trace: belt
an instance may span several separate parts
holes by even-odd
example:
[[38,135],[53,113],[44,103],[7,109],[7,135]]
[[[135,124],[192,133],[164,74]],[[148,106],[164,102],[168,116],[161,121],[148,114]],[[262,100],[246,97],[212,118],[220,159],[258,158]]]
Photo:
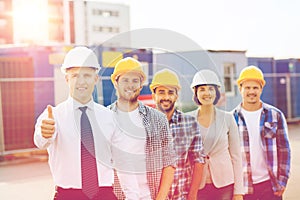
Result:
[[[55,186],[55,190],[58,191],[72,190],[76,191],[80,191],[83,189],[71,188],[63,188],[59,186]],[[113,187],[111,186],[100,186],[99,189],[113,189]]]

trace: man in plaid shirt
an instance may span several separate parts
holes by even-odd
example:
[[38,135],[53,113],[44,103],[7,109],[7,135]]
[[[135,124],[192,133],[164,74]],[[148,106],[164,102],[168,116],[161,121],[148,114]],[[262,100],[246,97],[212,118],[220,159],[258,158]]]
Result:
[[233,112],[239,129],[243,158],[244,181],[245,193],[244,200],[281,200],[286,187],[290,171],[290,147],[288,139],[288,130],[286,121],[283,113],[278,109],[261,101],[260,98],[265,82],[263,75],[260,69],[254,66],[249,66],[242,70],[237,81],[242,98],[242,103],[235,108]]
[[121,60],[117,63],[111,78],[117,93],[118,98],[116,102],[109,106],[113,112],[117,123],[121,130],[120,134],[114,136],[112,152],[114,166],[116,170],[121,188],[115,187],[114,190],[119,199],[123,199],[122,191],[126,199],[131,200],[148,200],[152,199],[159,200],[163,200],[167,199],[169,189],[173,180],[176,162],[176,157],[173,145],[172,136],[170,132],[168,122],[165,115],[153,108],[144,105],[137,100],[146,77],[142,69],[141,63],[134,59],[130,57]]
[[203,150],[202,142],[200,132],[200,128],[194,117],[185,115],[180,111],[175,108],[175,103],[178,97],[178,92],[180,88],[179,80],[176,74],[172,70],[165,69],[158,71],[154,76],[150,88],[152,92],[152,97],[156,104],[157,109],[165,113],[169,121],[170,128],[173,136],[174,144],[178,159],[177,166],[174,176],[174,180],[168,197],[173,200],[196,199],[197,197],[197,192],[199,188],[202,174],[204,159],[202,150]]

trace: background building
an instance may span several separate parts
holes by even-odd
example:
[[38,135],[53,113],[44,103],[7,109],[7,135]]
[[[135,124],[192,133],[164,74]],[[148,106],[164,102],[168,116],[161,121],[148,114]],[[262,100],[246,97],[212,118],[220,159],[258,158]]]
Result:
[[[130,27],[129,22],[129,7],[125,5],[115,4],[103,3],[92,1],[67,1],[65,7],[65,13],[69,13],[70,19],[70,23],[69,27],[66,27],[66,35],[72,36],[74,33],[74,42],[71,37],[69,42],[66,37],[65,43],[71,43],[87,45],[97,45],[102,43],[106,41],[112,37],[122,32],[129,31]],[[115,46],[119,46],[119,44],[109,44]],[[69,9],[69,11],[66,10]]]
[[[77,45],[84,45],[92,47],[98,52],[101,59],[102,57],[101,43],[117,46],[117,43],[110,43],[108,40],[119,33],[129,31],[129,7],[125,5],[105,3],[93,1],[67,0],[0,0],[0,117],[0,162],[4,155],[11,154],[17,151],[22,151],[35,149],[32,139],[36,117],[40,114],[47,104],[55,105],[60,96],[56,94],[58,90],[62,91],[64,84],[64,78],[56,78],[57,70],[56,60],[61,60],[70,47]],[[102,88],[99,88],[99,94],[102,98]]]
[[115,4],[92,1],[48,0],[0,0],[0,44],[17,44],[21,43],[38,44],[63,44],[92,45],[97,45],[102,43],[119,33],[129,31],[130,27],[129,18],[129,6],[122,4]]
[[0,0],[0,45],[3,44],[9,44],[13,43],[13,22],[11,12],[12,14],[12,0]]

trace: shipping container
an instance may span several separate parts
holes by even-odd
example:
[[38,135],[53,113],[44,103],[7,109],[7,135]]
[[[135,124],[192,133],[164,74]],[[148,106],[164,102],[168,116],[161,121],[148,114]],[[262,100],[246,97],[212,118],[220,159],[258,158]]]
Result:
[[0,48],[0,96],[1,116],[3,126],[0,133],[2,138],[0,142],[2,148],[0,149],[1,153],[23,149],[34,148],[33,139],[32,139],[35,121],[37,117],[48,104],[54,104],[54,92],[53,87],[54,83],[53,74],[53,66],[48,63],[48,56],[51,51],[51,47],[24,46],[20,47],[12,46],[13,47]]
[[248,65],[252,65],[256,66],[261,69],[264,74],[264,79],[265,77],[266,84],[263,91],[261,98],[263,101],[272,105],[276,105],[276,98],[273,97],[277,96],[275,88],[272,86],[276,83],[276,79],[273,75],[273,74],[275,71],[275,60],[272,58],[253,57],[249,57],[248,60]]

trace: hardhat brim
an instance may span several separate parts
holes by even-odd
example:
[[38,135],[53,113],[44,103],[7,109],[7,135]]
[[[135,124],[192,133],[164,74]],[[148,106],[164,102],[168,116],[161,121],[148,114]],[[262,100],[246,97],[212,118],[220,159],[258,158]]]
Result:
[[68,68],[62,67],[60,68],[62,73],[65,74],[66,74],[68,69],[77,67],[80,68],[91,68],[95,69],[96,73],[98,74],[100,70],[100,67],[93,67],[79,66],[75,66],[73,67],[66,67]]
[[248,78],[244,79],[240,79],[242,80],[238,79],[237,81],[237,85],[240,86],[243,82],[248,81],[255,81],[261,83],[262,87],[264,87],[266,83],[266,81],[262,79]]
[[140,70],[136,70],[132,69],[133,70],[119,70],[118,73],[115,73],[111,74],[111,80],[113,83],[114,85],[116,82],[117,78],[121,75],[129,72],[133,72],[141,75],[142,79],[142,84],[145,82],[146,78],[146,77],[145,73]]
[[157,87],[161,86],[168,87],[177,88],[175,89],[179,90],[182,88],[180,86],[176,85],[171,85],[165,84],[167,85],[156,83],[152,83],[152,85],[151,83],[149,87],[152,93],[154,93],[154,91]]
[[219,88],[222,86],[220,84],[212,83],[204,83],[202,84],[191,84],[190,88],[193,90],[194,90],[194,88],[198,86],[209,85],[213,85],[218,87]]

